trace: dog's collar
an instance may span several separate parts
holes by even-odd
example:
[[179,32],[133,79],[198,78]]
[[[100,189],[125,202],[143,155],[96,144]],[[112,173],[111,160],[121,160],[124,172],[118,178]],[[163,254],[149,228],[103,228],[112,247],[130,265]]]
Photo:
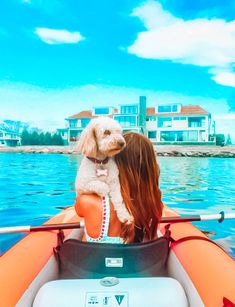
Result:
[[87,157],[87,159],[88,159],[94,163],[97,164],[107,164],[108,163],[109,157],[107,157],[103,160],[99,160],[95,158],[91,157]]

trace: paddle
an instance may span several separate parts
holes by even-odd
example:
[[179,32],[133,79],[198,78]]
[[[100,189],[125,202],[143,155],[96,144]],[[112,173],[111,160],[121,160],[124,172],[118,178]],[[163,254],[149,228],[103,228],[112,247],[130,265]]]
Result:
[[216,220],[221,223],[225,219],[235,219],[235,213],[226,213],[223,211],[219,212],[221,213],[215,214],[196,215],[188,216],[184,216],[168,217],[164,217],[161,219],[161,223],[170,223],[189,222],[197,221],[212,220]]
[[[21,226],[5,227],[1,227],[0,230],[0,234],[16,233],[21,232],[29,232],[46,231],[57,230],[68,229],[83,228],[84,226],[84,222],[82,221],[79,223],[69,223],[55,224],[51,224],[36,226]],[[216,220],[220,222],[223,222],[223,220],[231,219],[235,219],[235,213],[224,213],[223,211],[218,214],[197,215],[189,216],[182,216],[166,217],[162,217],[160,223],[171,223],[190,222],[208,220]]]
[[0,230],[0,234],[14,233],[23,232],[29,232],[48,231],[56,230],[69,229],[82,228],[84,227],[84,223],[82,221],[79,223],[69,223],[53,224],[49,224],[37,226],[19,226],[5,227],[1,227]]

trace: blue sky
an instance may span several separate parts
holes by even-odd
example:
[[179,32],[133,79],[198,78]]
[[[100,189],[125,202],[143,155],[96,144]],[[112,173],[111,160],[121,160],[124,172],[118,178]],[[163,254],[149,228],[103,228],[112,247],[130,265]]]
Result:
[[199,104],[213,114],[217,124],[217,131],[224,133],[230,132],[235,140],[235,2],[231,0],[197,0],[163,0],[159,1],[113,0],[1,0],[0,5],[0,119],[6,118],[27,121],[42,128],[51,130],[64,126],[64,118],[85,109],[100,105],[114,105],[138,101],[138,95],[146,95],[149,107],[160,103]]

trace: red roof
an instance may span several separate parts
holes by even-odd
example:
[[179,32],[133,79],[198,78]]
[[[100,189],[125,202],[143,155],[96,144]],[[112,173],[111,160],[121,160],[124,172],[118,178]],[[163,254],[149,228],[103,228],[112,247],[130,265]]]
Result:
[[181,112],[179,113],[183,114],[187,114],[192,115],[190,114],[195,115],[193,114],[207,115],[209,114],[206,110],[201,107],[197,105],[192,105],[188,106],[182,106],[181,108]]
[[[90,110],[86,110],[88,111],[82,111],[67,118],[69,119],[73,119],[88,118],[95,118],[100,116],[98,115],[92,115],[92,111]],[[103,116],[110,117],[112,118],[113,114],[108,114],[110,115],[105,115]],[[114,113],[117,113],[118,111],[116,108],[114,111]],[[115,111],[116,109],[116,112]]]
[[146,108],[146,115],[148,116],[152,116],[156,115],[155,110],[155,108],[153,107],[148,107],[150,108]]
[[191,105],[187,106],[181,106],[181,110],[180,112],[170,113],[172,112],[162,113],[157,113],[155,112],[155,108],[151,107],[152,108],[147,108],[146,112],[147,114],[147,116],[166,116],[173,116],[190,115],[208,115],[209,113],[205,110],[199,106],[197,105]]
[[92,111],[90,110],[86,110],[88,111],[82,111],[67,118],[70,119],[85,118],[93,118],[94,116],[92,115]]

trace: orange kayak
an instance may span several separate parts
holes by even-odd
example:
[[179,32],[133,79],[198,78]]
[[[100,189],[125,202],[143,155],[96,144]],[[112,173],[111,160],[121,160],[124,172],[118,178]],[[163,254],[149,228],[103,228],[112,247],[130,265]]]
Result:
[[[171,306],[166,304],[171,298],[174,302],[174,306],[202,306],[211,307],[232,306],[235,302],[235,261],[219,247],[211,242],[203,233],[190,223],[186,222],[170,225],[171,235],[176,241],[171,247],[167,265],[167,277],[139,278],[125,277],[118,282],[119,284],[110,290],[108,286],[102,293],[100,283],[97,279],[91,280],[82,279],[78,280],[63,280],[59,279],[58,265],[52,249],[57,246],[57,231],[30,233],[0,257],[0,306],[4,307],[53,306],[107,306],[133,307],[144,306],[153,306],[147,301],[157,302],[159,306]],[[76,214],[73,207],[60,212],[45,224],[80,222]],[[75,238],[80,240],[83,235],[83,229],[65,230],[65,238]],[[178,215],[172,210],[165,207],[163,216],[173,216]],[[164,233],[164,224],[159,227],[159,233]],[[66,302],[66,297],[70,298]]]

